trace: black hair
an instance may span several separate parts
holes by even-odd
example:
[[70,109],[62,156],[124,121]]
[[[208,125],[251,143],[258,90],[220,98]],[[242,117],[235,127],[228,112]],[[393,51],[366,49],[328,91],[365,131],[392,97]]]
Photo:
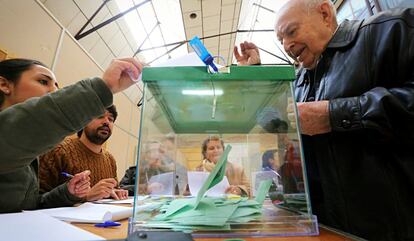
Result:
[[114,123],[117,118],[118,114],[116,108],[116,106],[114,105],[112,105],[106,109],[109,113],[111,113],[114,119]]
[[[46,65],[41,62],[36,60],[19,58],[14,58],[16,59],[10,59],[2,61],[0,61],[0,76],[4,78],[8,81],[11,82],[16,85],[21,77],[22,73],[30,69],[35,65],[39,65],[48,68]],[[1,90],[0,93],[0,104],[1,106],[4,101],[4,94]]]
[[[113,118],[114,118],[114,122],[116,121],[118,114],[116,108],[116,106],[114,105],[109,106],[111,107],[106,108],[107,111],[112,114]],[[79,136],[80,138],[83,131],[83,129],[82,129],[78,131],[77,134],[78,138]]]
[[271,166],[269,162],[269,160],[274,158],[274,153],[278,152],[277,151],[276,149],[271,149],[273,150],[269,150],[265,151],[263,155],[262,156],[262,168],[272,168],[269,166]]

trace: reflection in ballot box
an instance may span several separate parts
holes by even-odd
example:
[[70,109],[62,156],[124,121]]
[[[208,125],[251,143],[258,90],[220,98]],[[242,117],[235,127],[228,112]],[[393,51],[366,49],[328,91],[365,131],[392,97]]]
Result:
[[256,194],[261,182],[267,180],[272,180],[272,185],[273,185],[279,188],[280,184],[278,180],[279,179],[279,175],[275,171],[271,170],[267,171],[264,171],[252,172],[252,192],[253,196],[256,196]]
[[164,173],[152,176],[149,180],[147,190],[148,190],[148,194],[153,195],[173,195],[174,193],[174,184],[174,173],[172,172],[166,172],[168,173]]

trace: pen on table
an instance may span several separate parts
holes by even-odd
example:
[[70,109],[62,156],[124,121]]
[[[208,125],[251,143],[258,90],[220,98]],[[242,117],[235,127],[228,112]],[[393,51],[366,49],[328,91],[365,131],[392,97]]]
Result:
[[61,172],[62,175],[68,178],[73,178],[74,176],[66,172]]
[[111,221],[106,221],[102,223],[95,224],[96,227],[105,227],[103,228],[110,227],[114,227],[122,225],[120,224],[122,223]]

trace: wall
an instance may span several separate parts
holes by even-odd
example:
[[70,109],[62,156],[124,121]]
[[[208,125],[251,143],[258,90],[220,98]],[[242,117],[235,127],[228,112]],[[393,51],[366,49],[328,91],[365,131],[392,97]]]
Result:
[[[101,76],[104,71],[70,34],[44,7],[40,1],[29,0],[16,0],[10,1],[4,0],[0,0],[0,49],[4,50],[10,56],[36,59],[41,61],[52,68],[56,76],[61,87],[74,83],[84,78],[88,77]],[[122,178],[126,168],[135,164],[135,156],[137,141],[140,111],[137,106],[127,98],[125,94],[117,94],[114,99],[114,103],[117,107],[119,115],[114,127],[113,134],[105,146],[115,157],[117,161],[118,171],[118,179]]]

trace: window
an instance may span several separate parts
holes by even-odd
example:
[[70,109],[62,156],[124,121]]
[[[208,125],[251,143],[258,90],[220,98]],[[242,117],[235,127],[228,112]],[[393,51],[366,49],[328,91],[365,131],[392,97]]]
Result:
[[366,1],[362,0],[345,0],[341,5],[338,10],[337,19],[339,23],[340,23],[346,19],[351,20],[363,19],[369,17],[370,15],[369,7],[374,5],[372,0],[368,1],[370,2],[370,6],[367,6]]
[[414,7],[414,2],[411,0],[379,0],[379,3],[383,10],[388,9],[399,7]]

